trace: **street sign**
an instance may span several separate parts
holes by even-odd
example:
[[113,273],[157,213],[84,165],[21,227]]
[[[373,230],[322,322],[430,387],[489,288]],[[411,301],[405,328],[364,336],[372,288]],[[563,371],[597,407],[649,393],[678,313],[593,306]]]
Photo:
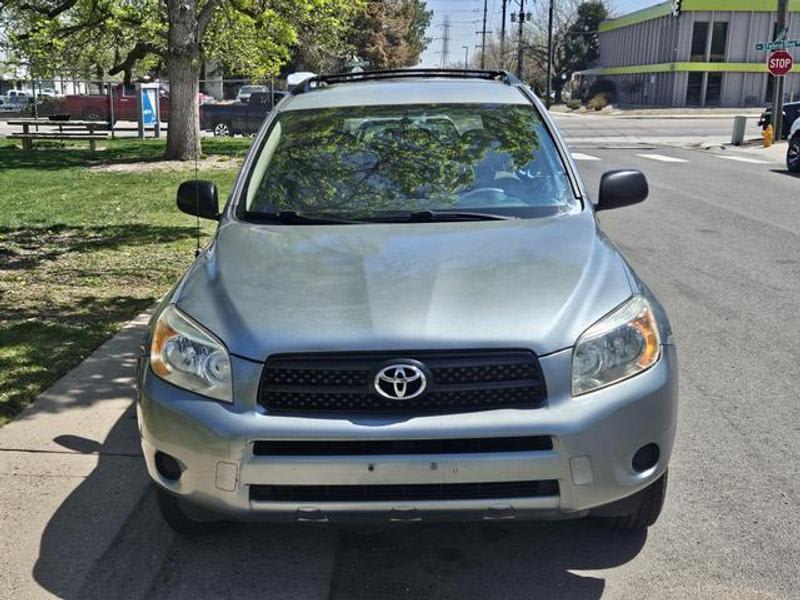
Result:
[[777,50],[768,57],[767,63],[767,67],[770,73],[774,76],[785,76],[792,69],[793,63],[793,56],[784,50]]
[[780,40],[782,41],[764,42],[760,42],[755,44],[756,51],[769,51],[793,48],[800,48],[800,40]]

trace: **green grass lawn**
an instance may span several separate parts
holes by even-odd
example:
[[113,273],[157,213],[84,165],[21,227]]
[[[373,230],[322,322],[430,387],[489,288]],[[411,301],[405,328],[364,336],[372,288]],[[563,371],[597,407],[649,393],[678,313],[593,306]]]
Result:
[[[164,148],[164,141],[127,139],[103,142],[105,148],[93,156],[86,147],[38,147],[32,152],[24,152],[10,141],[0,140],[0,425],[12,418],[41,392],[167,291],[192,260],[195,243],[195,219],[176,210],[175,191],[180,182],[193,176],[193,165],[188,164],[166,171],[137,163],[159,160]],[[228,193],[241,158],[252,141],[248,138],[203,141],[206,156],[221,156],[219,164],[200,171],[199,177],[217,182],[222,200]],[[204,241],[213,232],[214,224],[208,221],[203,227]]]

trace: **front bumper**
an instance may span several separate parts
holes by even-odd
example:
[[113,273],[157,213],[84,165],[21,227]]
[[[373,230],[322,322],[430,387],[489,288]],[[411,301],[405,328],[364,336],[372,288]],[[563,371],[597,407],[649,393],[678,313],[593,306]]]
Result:
[[[537,409],[508,409],[469,413],[412,417],[323,417],[267,415],[256,401],[261,364],[232,357],[236,400],[232,406],[210,401],[170,385],[152,374],[143,358],[139,381],[138,417],[144,455],[150,475],[157,484],[180,496],[194,513],[209,512],[243,520],[320,521],[354,518],[406,521],[430,519],[451,520],[576,517],[634,494],[661,476],[668,466],[675,432],[677,401],[676,353],[673,346],[664,346],[661,360],[648,371],[623,382],[574,399],[570,395],[571,349],[539,358],[549,388],[547,405]],[[250,486],[340,486],[457,484],[557,480],[558,492],[531,497],[460,499],[265,501],[251,498]],[[461,439],[529,436],[552,436],[552,450],[447,454],[258,456],[253,453],[254,442],[262,440],[394,440]],[[637,474],[630,463],[637,449],[652,442],[658,445],[661,454],[655,466]],[[163,477],[155,466],[156,451],[175,456],[184,470],[177,482]]]

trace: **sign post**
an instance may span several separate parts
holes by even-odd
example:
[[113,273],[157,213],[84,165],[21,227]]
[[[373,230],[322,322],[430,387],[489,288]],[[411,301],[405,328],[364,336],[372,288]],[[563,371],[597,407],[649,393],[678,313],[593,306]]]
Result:
[[781,49],[773,52],[768,56],[767,63],[767,68],[769,72],[775,79],[775,98],[773,104],[773,133],[775,141],[779,141],[782,137],[783,117],[783,100],[784,78],[791,70],[793,66],[793,57],[788,51]]
[[[782,138],[783,116],[784,76],[792,67],[792,56],[785,50],[777,50],[768,59],[767,66],[770,71],[776,77],[774,89],[773,114],[772,116],[774,140],[779,142]],[[777,17],[775,27],[776,34],[773,41],[778,42],[785,42],[788,32],[788,0],[777,0]],[[788,68],[786,60],[788,56]]]

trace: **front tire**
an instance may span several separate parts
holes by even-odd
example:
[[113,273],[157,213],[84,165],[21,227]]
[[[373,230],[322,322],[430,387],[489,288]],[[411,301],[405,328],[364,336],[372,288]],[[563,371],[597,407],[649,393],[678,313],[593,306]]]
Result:
[[224,122],[216,122],[213,128],[213,133],[214,137],[232,137],[232,130],[228,123]]
[[97,111],[90,110],[82,113],[82,119],[90,121],[100,121],[104,120],[101,114]]
[[215,522],[201,521],[194,519],[187,514],[181,505],[178,497],[170,493],[156,485],[157,500],[158,506],[162,517],[169,527],[177,534],[187,536],[193,536],[208,532],[214,528]]
[[667,488],[668,473],[666,471],[661,477],[638,494],[636,506],[630,513],[611,518],[610,523],[613,529],[620,530],[640,530],[654,525],[658,519],[663,507]]
[[790,140],[786,158],[786,165],[789,172],[794,173],[800,173],[800,134],[797,134]]

